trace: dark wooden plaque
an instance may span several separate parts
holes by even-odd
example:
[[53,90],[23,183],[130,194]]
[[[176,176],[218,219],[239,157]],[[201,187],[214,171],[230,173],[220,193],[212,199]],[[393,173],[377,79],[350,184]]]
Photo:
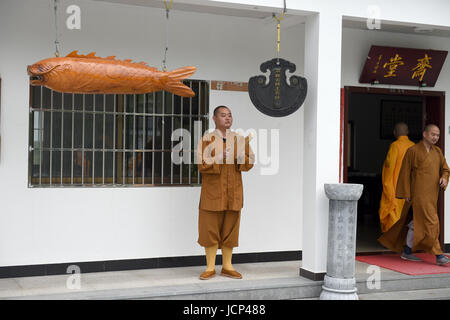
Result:
[[434,87],[446,58],[448,52],[444,51],[404,48],[378,46],[372,46],[370,50],[359,80],[360,83],[407,85],[423,87]]

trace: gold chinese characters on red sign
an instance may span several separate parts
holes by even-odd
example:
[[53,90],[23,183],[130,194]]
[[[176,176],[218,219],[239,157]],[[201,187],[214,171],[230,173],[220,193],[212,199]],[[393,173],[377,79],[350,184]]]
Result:
[[405,85],[428,87],[434,87],[444,63],[448,52],[444,51],[417,49],[376,46],[371,46],[369,53],[359,80],[360,83],[384,84]]

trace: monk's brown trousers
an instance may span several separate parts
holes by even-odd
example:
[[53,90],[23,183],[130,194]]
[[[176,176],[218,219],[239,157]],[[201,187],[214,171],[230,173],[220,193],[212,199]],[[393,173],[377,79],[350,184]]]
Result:
[[223,246],[230,248],[237,247],[238,245],[240,221],[240,211],[233,211],[229,210],[223,211],[211,211],[199,209],[199,215],[198,226],[199,234],[198,243],[204,247],[210,247],[216,245],[220,248]]

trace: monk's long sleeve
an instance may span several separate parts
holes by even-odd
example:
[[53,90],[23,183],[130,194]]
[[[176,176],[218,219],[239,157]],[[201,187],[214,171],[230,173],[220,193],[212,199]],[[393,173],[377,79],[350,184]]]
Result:
[[391,205],[395,197],[395,192],[396,188],[395,181],[395,173],[394,175],[396,161],[398,156],[398,149],[393,145],[391,145],[384,163],[382,173],[383,192],[388,195],[388,199]]
[[[439,149],[441,156],[441,162],[440,177],[445,179],[448,183],[449,180],[450,170],[448,166],[445,158],[442,153],[443,152]],[[444,189],[445,191],[447,187],[445,187]]]
[[205,150],[212,141],[209,141],[205,139],[201,139],[198,144],[197,149],[197,159],[198,163],[197,163],[199,171],[203,174],[220,174],[221,170],[221,168],[220,164],[218,164],[208,150],[207,149],[205,153]]
[[403,159],[402,164],[399,175],[396,188],[396,198],[404,199],[411,198],[411,177],[413,157],[409,149],[405,154]]
[[238,158],[237,166],[237,170],[240,171],[249,171],[254,165],[255,159],[255,155],[250,146],[248,144],[246,147],[244,158],[243,160]]

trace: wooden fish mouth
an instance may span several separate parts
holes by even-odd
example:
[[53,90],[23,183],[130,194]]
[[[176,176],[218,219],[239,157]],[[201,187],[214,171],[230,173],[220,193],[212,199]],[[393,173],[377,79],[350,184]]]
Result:
[[54,70],[55,68],[59,66],[60,65],[51,66],[51,67],[40,65],[33,65],[27,67],[27,71],[30,77],[30,84],[33,85],[42,85],[44,84],[46,79],[45,76],[47,74]]
[[45,82],[45,77],[42,75],[34,75],[30,76],[30,84],[34,86],[43,85]]

